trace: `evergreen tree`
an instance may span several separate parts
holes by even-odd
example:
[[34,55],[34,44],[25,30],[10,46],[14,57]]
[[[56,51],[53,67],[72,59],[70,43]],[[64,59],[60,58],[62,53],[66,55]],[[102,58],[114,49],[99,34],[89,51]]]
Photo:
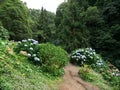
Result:
[[[74,0],[69,0],[67,4],[65,3],[62,4],[58,7],[56,15],[56,18],[59,19],[56,23],[57,25],[56,24],[57,29],[57,33],[59,33],[57,43],[63,46],[63,48],[64,48],[69,52],[70,52],[75,49],[78,48],[82,47],[86,47],[88,45],[87,41],[88,43],[88,32],[85,26],[84,19],[84,10],[86,6],[86,4],[84,2],[80,1],[76,0],[72,1]],[[82,2],[82,6],[81,3],[81,2]],[[66,6],[68,7],[65,7]],[[59,14],[61,15],[58,15]]]
[[33,21],[33,25],[32,29],[33,33],[33,38],[34,38],[40,42],[54,42],[52,41],[53,39],[51,38],[54,38],[53,35],[55,32],[55,24],[54,20],[55,18],[55,14],[46,10],[42,7],[41,10],[31,9],[30,10],[30,14]]

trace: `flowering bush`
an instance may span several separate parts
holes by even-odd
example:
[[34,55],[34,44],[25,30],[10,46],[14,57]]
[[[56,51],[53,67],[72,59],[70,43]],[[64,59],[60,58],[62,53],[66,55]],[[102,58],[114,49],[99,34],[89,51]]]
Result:
[[63,66],[65,66],[67,64],[68,60],[67,54],[66,51],[65,52],[62,48],[54,46],[54,45],[48,43],[46,44],[38,44],[38,41],[31,39],[27,39],[29,40],[25,40],[19,41],[14,49],[15,52],[20,53],[20,51],[24,51],[28,53],[27,54],[28,59],[36,64],[41,66],[42,71],[46,72],[50,74],[58,76],[58,75],[62,75],[63,73]]
[[71,58],[70,62],[77,65],[82,65],[83,66],[85,64],[90,65],[93,69],[94,70],[99,73],[101,73],[105,80],[110,81],[111,81],[111,84],[118,85],[119,82],[120,84],[120,76],[119,78],[120,73],[118,69],[116,68],[117,69],[110,68],[104,60],[102,60],[102,58],[97,54],[96,54],[95,50],[94,50],[91,48],[86,48],[84,49],[79,49],[74,52],[71,56]]
[[[95,51],[96,50],[94,50],[91,48],[87,48],[83,49],[79,49],[77,50],[73,53],[72,53],[70,62],[77,65],[84,65],[84,63],[88,64],[92,64],[98,62],[100,64],[99,60],[100,61],[102,61],[102,58],[101,60],[100,56],[97,55]],[[102,64],[102,63],[101,62],[101,64]]]
[[[15,52],[20,53],[18,52],[23,51],[27,52],[27,56],[29,60],[34,61],[32,62],[40,62],[40,59],[38,55],[39,53],[36,48],[35,48],[38,43],[39,42],[33,39],[28,39],[26,40],[19,41],[14,49]],[[41,63],[39,63],[39,64],[40,64]]]

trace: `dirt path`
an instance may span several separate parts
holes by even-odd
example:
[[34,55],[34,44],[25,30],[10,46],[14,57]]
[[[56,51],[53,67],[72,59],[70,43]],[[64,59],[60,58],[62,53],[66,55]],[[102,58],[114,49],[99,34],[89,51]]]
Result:
[[70,64],[64,68],[65,71],[65,75],[63,77],[63,81],[60,85],[59,90],[100,90],[95,86],[94,86],[89,83],[87,83],[79,78],[78,75],[78,73],[79,69],[75,66]]

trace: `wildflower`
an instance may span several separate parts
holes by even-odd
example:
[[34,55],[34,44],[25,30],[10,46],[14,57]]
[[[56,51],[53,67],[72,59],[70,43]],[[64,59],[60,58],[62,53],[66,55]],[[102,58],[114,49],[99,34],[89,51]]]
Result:
[[34,57],[35,62],[36,61],[40,61],[41,60],[37,57]]
[[32,46],[31,48],[30,46],[30,50],[33,50]]

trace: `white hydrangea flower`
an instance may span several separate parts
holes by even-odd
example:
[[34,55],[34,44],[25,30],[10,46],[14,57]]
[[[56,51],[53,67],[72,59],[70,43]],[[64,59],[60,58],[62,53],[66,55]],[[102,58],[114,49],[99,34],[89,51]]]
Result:
[[40,61],[41,60],[37,57],[34,57],[35,62],[36,61]]
[[30,46],[30,50],[33,50],[32,46],[31,48]]
[[34,41],[33,44],[36,44],[34,45],[38,44],[38,41]]
[[22,40],[22,42],[27,42],[27,40]]
[[29,45],[25,44],[24,46],[27,47]]
[[37,56],[35,55],[37,54],[33,54],[33,57]]
[[33,43],[30,43],[30,45],[33,45]]
[[31,54],[28,53],[27,56],[30,57],[31,57]]
[[33,39],[28,39],[28,41],[31,41]]

